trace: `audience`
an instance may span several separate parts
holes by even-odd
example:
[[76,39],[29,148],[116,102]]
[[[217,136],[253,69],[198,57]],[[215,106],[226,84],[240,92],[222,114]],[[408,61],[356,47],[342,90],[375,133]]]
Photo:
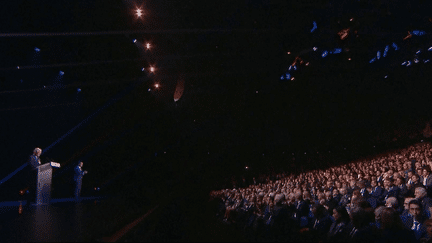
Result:
[[309,171],[298,174],[277,174],[267,178],[261,176],[243,188],[226,189],[212,192],[211,197],[219,199],[219,205],[217,215],[225,222],[232,225],[248,234],[251,241],[278,241],[367,242],[421,242],[432,242],[432,222],[431,218],[432,200],[428,194],[432,187],[431,159],[432,147],[429,143],[421,143],[407,148],[366,160],[360,160],[326,169]]

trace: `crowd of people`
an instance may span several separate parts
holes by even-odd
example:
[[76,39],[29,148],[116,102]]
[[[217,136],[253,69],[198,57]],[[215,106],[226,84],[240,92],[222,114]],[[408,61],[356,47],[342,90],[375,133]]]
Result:
[[268,241],[361,242],[432,242],[432,199],[428,196],[432,196],[432,147],[430,143],[420,143],[407,148],[391,152],[371,159],[355,161],[344,165],[321,170],[315,170],[299,174],[277,175],[278,179],[260,183],[254,178],[253,183],[247,187],[218,190],[210,192],[216,209],[216,216],[223,222],[242,231],[249,241]]

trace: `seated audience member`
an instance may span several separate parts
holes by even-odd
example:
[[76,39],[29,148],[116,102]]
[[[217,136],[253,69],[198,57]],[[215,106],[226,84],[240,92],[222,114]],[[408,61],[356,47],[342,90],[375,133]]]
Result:
[[407,186],[407,187],[409,191],[408,196],[414,196],[415,188],[424,186],[420,183],[419,175],[415,174],[413,174],[411,178],[412,183],[408,185]]
[[395,242],[414,243],[417,241],[414,232],[404,227],[402,221],[399,216],[398,212],[392,208],[388,207],[384,208],[380,214],[381,230],[381,238],[376,242]]
[[424,180],[423,175],[423,169],[420,164],[417,168],[416,166],[416,170],[417,174],[419,177],[420,184],[423,184],[423,178]]
[[387,198],[385,205],[387,207],[392,208],[397,212],[399,213],[399,209],[398,202],[397,198],[393,197],[388,197],[390,198]]
[[367,187],[366,182],[367,181],[363,180],[358,182],[358,188],[359,186],[361,196],[366,199],[369,197],[369,193],[366,188]]
[[335,221],[333,222],[327,235],[327,241],[330,242],[344,242],[348,241],[349,237],[350,230],[351,228],[349,215],[345,207],[339,206],[333,209],[333,217]]
[[333,189],[332,196],[334,200],[335,200],[338,204],[341,198],[341,196],[338,189],[334,188],[336,189]]
[[314,217],[310,222],[308,226],[308,234],[305,238],[305,240],[310,241],[315,241],[322,240],[327,234],[329,230],[332,223],[332,220],[330,216],[324,206],[320,204],[315,204],[312,208],[312,212],[314,216]]
[[424,166],[423,169],[422,174],[423,178],[422,183],[425,187],[430,195],[431,191],[432,193],[432,176],[431,171],[429,167],[430,166]]
[[432,200],[428,197],[427,196],[427,192],[425,188],[423,187],[417,187],[415,190],[415,199],[421,202],[423,210],[423,214],[425,214],[429,219],[431,215],[430,214],[429,209],[432,205]]
[[325,194],[325,201],[324,205],[327,211],[327,213],[331,215],[333,211],[334,208],[337,207],[339,202],[333,198],[332,193],[331,191],[326,191]]
[[383,190],[381,186],[379,186],[377,181],[376,180],[372,180],[371,182],[372,192],[371,191],[370,196],[376,198],[377,200],[380,199],[383,192]]
[[393,185],[393,179],[389,178],[385,180],[384,181],[384,191],[382,195],[381,196],[381,200],[384,204],[388,197],[394,197],[398,198],[399,194],[399,188]]
[[377,228],[380,228],[381,226],[381,212],[382,212],[384,208],[387,208],[384,206],[381,206],[377,207],[374,211],[375,219],[375,223],[374,223]]
[[406,197],[404,200],[404,209],[401,214],[401,218],[405,217],[405,216],[409,215],[409,203],[412,199],[413,200],[415,199],[412,197]]
[[432,219],[428,219],[424,222],[424,226],[426,227],[427,236],[422,238],[421,237],[421,242],[432,243]]
[[413,170],[411,169],[410,168],[407,172],[405,179],[405,181],[408,188],[410,184],[411,186],[413,182],[412,181],[412,176],[415,174]]
[[406,228],[411,229],[415,234],[416,239],[420,241],[420,238],[424,238],[426,235],[426,229],[423,224],[425,217],[423,213],[422,203],[417,200],[411,200],[409,203],[409,214],[403,217],[401,217],[402,221]]
[[[353,227],[350,233],[350,242],[374,242],[378,236],[378,232],[376,227],[370,219],[374,217],[373,212],[364,209],[360,207],[356,207],[351,210],[350,217]],[[373,216],[369,215],[371,212]]]
[[340,190],[341,198],[339,204],[340,206],[344,206],[344,207],[349,204],[351,200],[351,196],[347,193],[347,191],[345,187],[342,187]]

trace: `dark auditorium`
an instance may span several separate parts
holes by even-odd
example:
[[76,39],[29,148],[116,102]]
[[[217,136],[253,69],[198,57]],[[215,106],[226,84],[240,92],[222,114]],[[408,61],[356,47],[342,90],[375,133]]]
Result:
[[180,0],[107,0],[41,1],[18,0],[3,2],[0,17],[0,154],[0,242],[313,242],[432,243],[432,10],[432,1],[348,0],[248,0],[242,1]]

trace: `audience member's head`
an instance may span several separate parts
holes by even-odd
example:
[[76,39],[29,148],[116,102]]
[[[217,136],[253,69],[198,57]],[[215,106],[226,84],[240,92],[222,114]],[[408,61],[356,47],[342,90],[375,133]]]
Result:
[[387,207],[392,208],[396,210],[397,210],[398,206],[398,201],[396,197],[391,197],[387,198],[385,205]]
[[419,220],[422,216],[422,205],[420,201],[416,200],[411,200],[409,203],[409,213],[417,220]]
[[343,222],[348,223],[350,221],[350,217],[345,207],[341,206],[339,206],[333,209],[333,216],[336,222],[338,223]]
[[426,227],[426,231],[428,235],[429,238],[432,238],[432,219],[428,219],[424,221],[424,226]]
[[388,208],[388,207],[383,209],[380,215],[381,228],[384,229],[396,230],[400,230],[404,228],[402,221],[397,211],[393,208]]
[[414,194],[416,199],[421,200],[425,197],[427,196],[427,192],[425,188],[423,187],[419,187],[421,186],[417,187],[416,186]]

